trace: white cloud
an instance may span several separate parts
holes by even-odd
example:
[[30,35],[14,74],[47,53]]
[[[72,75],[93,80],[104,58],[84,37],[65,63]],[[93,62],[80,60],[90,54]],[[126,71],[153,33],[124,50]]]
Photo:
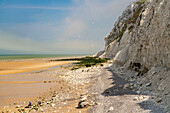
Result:
[[68,27],[67,25],[66,30],[63,31],[65,31],[64,36],[65,37],[67,38],[80,36],[81,34],[81,33],[85,32],[85,31],[87,27],[85,23],[83,21],[79,20],[75,20],[73,21],[68,23]]
[[[0,31],[0,49],[12,50],[25,51],[32,51],[40,53],[42,52],[45,53],[94,53],[100,50],[104,49],[104,37],[110,32],[113,27],[114,23],[118,17],[126,7],[132,0],[72,0],[74,7],[44,7],[40,6],[34,7],[31,6],[29,7],[13,6],[13,8],[20,8],[35,9],[58,10],[69,10],[68,14],[64,17],[63,17],[62,21],[57,22],[57,17],[55,22],[48,22],[48,21],[37,23],[31,22],[33,23],[28,23],[24,24],[16,25],[8,29],[13,29],[14,33],[4,32]],[[24,33],[27,35],[23,37]],[[18,34],[19,31],[19,35],[13,35]]]
[[[30,53],[30,52],[39,53],[49,53],[54,54],[61,53],[88,53],[88,51],[92,51],[92,43],[88,41],[81,40],[75,39],[77,40],[56,40],[45,42],[40,42],[36,40],[35,40],[25,37],[24,38],[7,32],[1,31],[0,32],[0,49],[3,50],[23,51]],[[97,43],[94,44],[97,45]],[[94,49],[96,49],[95,47]]]

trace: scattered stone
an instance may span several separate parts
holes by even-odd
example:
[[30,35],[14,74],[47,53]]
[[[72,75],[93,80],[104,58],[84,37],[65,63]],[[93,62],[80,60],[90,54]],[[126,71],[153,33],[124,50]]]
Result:
[[37,111],[38,111],[38,108],[37,107],[33,108]]
[[17,104],[16,108],[20,108],[19,104],[18,106]]
[[152,83],[150,82],[145,85],[147,86],[151,86]]
[[161,97],[156,97],[156,99],[155,99],[157,103],[159,103],[163,100],[162,99]]
[[80,101],[84,102],[85,101],[87,100],[87,97],[83,97]]
[[56,105],[53,103],[52,102],[51,107],[54,107]]
[[48,104],[52,103],[48,101],[47,104]]
[[107,90],[103,93],[108,94],[112,92],[108,90]]
[[24,110],[26,109],[21,109],[22,112],[26,111]]
[[44,110],[45,109],[39,108],[42,113]]
[[38,105],[41,105],[42,104],[41,101],[38,101]]
[[89,104],[90,103],[86,102],[79,101],[77,109],[78,108],[84,108],[89,106]]
[[134,101],[141,100],[142,100],[147,97],[143,96],[140,96],[138,97],[134,97],[133,101],[134,99]]
[[131,89],[130,84],[128,83],[124,85],[123,89]]
[[143,96],[139,96],[138,99],[139,100],[143,100],[145,98]]
[[142,93],[140,91],[136,91],[137,95],[138,94]]
[[128,84],[131,86],[133,86],[133,83]]
[[18,112],[22,112],[21,109],[18,109]]
[[98,95],[98,92],[94,92],[96,93],[92,93],[92,95]]
[[132,100],[137,101],[138,99],[138,97],[134,97],[134,99]]
[[115,109],[111,106],[109,109],[109,111],[113,111]]

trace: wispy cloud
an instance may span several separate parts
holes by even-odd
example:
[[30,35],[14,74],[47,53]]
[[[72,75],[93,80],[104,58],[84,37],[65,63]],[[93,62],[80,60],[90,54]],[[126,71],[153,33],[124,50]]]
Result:
[[[33,39],[32,39],[28,37],[22,37],[12,34],[8,32],[5,32],[0,30],[0,50],[18,51],[20,51],[26,53],[32,53],[30,52],[37,53],[42,53],[59,54],[67,53],[69,54],[76,53],[80,53],[85,54],[90,52],[88,51],[92,51],[91,46],[91,42],[87,40],[74,39],[70,40],[56,40],[44,41],[40,41]],[[94,43],[94,44],[98,49],[98,43]],[[94,49],[96,49],[95,47]]]
[[[75,7],[57,7],[35,6],[4,6],[0,8],[36,9],[43,9],[48,11],[42,12],[32,16],[31,20],[36,19],[38,21],[24,23],[22,24],[17,24],[13,26],[5,26],[6,30],[13,31],[11,32],[5,32],[0,30],[0,49],[23,51],[30,51],[40,53],[94,53],[100,50],[104,49],[104,38],[111,30],[114,24],[118,17],[126,7],[132,0],[72,0],[73,6]],[[64,16],[59,14],[57,11],[49,11],[52,10],[61,10],[68,11]],[[55,18],[54,15],[58,15]]]

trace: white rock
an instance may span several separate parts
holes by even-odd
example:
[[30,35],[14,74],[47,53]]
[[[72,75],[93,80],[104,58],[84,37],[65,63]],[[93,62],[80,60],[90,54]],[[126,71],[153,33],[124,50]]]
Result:
[[86,101],[87,99],[87,97],[84,97],[80,100],[82,101]]
[[52,102],[51,107],[54,107],[56,105],[53,103]]
[[138,97],[134,97],[133,101],[134,99],[134,101],[138,100]]
[[39,108],[42,113],[44,110],[45,109]]
[[140,91],[136,91],[137,95],[138,94],[142,93]]
[[111,111],[115,110],[114,109],[112,106],[108,109]]
[[129,85],[128,83],[124,85],[123,89],[130,89],[130,83]]

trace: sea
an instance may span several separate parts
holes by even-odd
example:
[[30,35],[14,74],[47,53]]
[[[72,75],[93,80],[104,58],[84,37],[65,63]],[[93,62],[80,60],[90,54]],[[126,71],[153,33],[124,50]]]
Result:
[[86,54],[15,54],[17,55],[13,54],[11,55],[0,55],[0,61],[7,60],[12,60],[27,59],[33,59],[48,58],[62,58],[65,57],[63,58],[68,57],[75,57],[86,56],[90,56]]

